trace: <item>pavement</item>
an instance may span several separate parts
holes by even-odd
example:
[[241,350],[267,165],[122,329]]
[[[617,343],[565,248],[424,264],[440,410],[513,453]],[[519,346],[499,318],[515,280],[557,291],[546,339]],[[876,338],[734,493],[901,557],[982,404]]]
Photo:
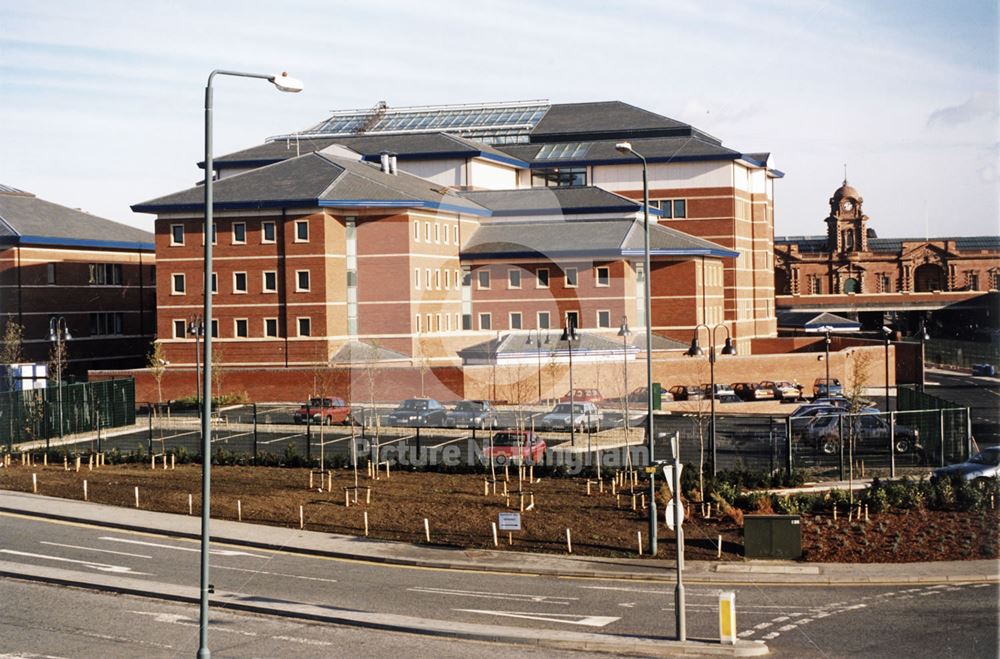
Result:
[[[371,563],[497,574],[540,575],[563,578],[599,578],[673,584],[676,578],[674,561],[602,558],[459,549],[381,541],[304,530],[213,520],[213,544],[263,549]],[[268,615],[445,637],[649,656],[684,654],[749,656],[768,653],[766,644],[741,640],[735,645],[721,645],[717,641],[692,639],[686,642],[621,635],[534,629],[527,635],[524,628],[500,625],[483,625],[332,607],[221,590],[212,595],[213,605]],[[684,575],[686,584],[801,586],[913,585],[930,584],[998,584],[998,561],[975,561],[897,564],[813,564],[787,561],[685,562]],[[5,491],[0,493],[0,513],[184,538],[199,538],[200,518]],[[122,574],[90,574],[46,566],[0,562],[0,576],[138,595],[182,602],[198,602],[199,593],[195,587],[138,579]]]

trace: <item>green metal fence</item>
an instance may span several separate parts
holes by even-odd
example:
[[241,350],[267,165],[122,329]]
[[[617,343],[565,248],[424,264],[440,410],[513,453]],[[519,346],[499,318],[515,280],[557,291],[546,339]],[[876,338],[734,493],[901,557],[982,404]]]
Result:
[[133,378],[64,385],[60,387],[0,393],[0,445],[9,449],[20,443],[50,439],[99,429],[125,426],[135,424],[135,386]]

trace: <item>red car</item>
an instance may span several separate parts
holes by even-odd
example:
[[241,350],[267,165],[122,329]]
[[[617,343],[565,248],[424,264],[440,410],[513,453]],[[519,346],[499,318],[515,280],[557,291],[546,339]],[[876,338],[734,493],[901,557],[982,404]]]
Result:
[[494,434],[491,446],[489,441],[485,442],[483,451],[484,461],[491,461],[495,464],[502,465],[508,462],[530,464],[540,464],[543,460],[547,447],[545,441],[535,433],[530,431],[502,431]]
[[318,398],[311,399],[294,414],[294,423],[299,424],[316,424],[331,425],[335,423],[347,423],[350,413],[350,408],[344,400],[339,398]]
[[571,401],[570,393],[572,393],[573,402],[588,402],[599,403],[604,400],[603,396],[597,389],[589,388],[574,388],[572,392],[568,392],[558,401],[567,403]]

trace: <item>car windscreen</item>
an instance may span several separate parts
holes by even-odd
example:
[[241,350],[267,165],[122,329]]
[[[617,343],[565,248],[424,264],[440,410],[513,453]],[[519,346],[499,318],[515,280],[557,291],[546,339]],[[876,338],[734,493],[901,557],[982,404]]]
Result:
[[473,412],[478,411],[482,409],[482,404],[466,401],[458,403],[455,407],[454,410],[458,412]]
[[984,451],[971,458],[969,462],[977,464],[992,466],[996,466],[1000,465],[1000,451]]
[[[554,414],[571,414],[571,404],[560,404],[555,407],[552,412]],[[584,406],[575,403],[572,407],[573,414],[580,415],[585,414],[585,410]]]
[[420,400],[407,400],[401,405],[400,409],[405,410],[423,410],[428,408],[428,401]]
[[508,433],[497,433],[493,439],[493,445],[502,447],[523,446],[527,444],[526,436]]

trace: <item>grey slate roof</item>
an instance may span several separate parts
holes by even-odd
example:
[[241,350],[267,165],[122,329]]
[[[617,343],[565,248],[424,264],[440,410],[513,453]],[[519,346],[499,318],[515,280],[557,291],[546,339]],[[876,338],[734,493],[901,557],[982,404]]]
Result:
[[154,251],[154,237],[152,233],[78,210],[73,209],[41,199],[30,193],[26,193],[4,185],[0,195],[0,243],[11,244],[35,244]]
[[[575,220],[489,221],[482,223],[463,248],[460,259],[468,260],[520,257],[527,258],[553,258],[575,256],[602,257],[640,256],[643,251],[643,233],[641,221],[628,218],[613,220]],[[662,225],[652,225],[650,229],[650,242],[651,254],[659,256],[691,256],[736,257],[736,252],[706,240],[701,239]]]
[[406,360],[410,359],[407,355],[362,341],[349,341],[340,348],[331,359],[332,364],[352,364],[359,365],[372,362]]
[[532,188],[528,189],[473,191],[459,193],[464,197],[491,210],[494,217],[531,214],[535,215],[613,212],[635,212],[641,209],[641,204],[627,198],[596,187],[576,187],[572,188]]
[[784,328],[800,329],[815,331],[824,326],[828,326],[837,331],[855,331],[860,329],[860,323],[851,319],[828,312],[817,313],[813,312],[780,311],[776,313],[778,326]]
[[[508,332],[458,351],[459,356],[467,363],[491,363],[494,359],[501,360],[520,357],[536,358],[540,351],[543,360],[551,360],[554,355],[563,356],[568,354],[569,347],[567,342],[561,340],[562,328],[553,328],[544,333],[540,347],[536,339],[536,330]],[[623,350],[621,341],[597,334],[593,329],[577,329],[578,339],[573,342],[572,349],[574,353],[601,353],[621,357]],[[653,333],[653,350],[686,350],[689,345]],[[639,333],[631,336],[627,351],[633,355],[645,350],[645,334]]]
[[[213,186],[214,208],[221,209],[279,208],[292,206],[434,208],[479,214],[489,214],[482,207],[447,190],[440,189],[427,180],[401,172],[397,175],[387,174],[371,164],[315,152],[218,180]],[[204,191],[201,185],[180,192],[137,204],[132,207],[136,212],[197,211],[204,207]]]
[[[382,135],[378,134],[334,137],[317,137],[301,139],[278,139],[246,149],[214,158],[215,167],[257,166],[281,161],[296,157],[297,152],[303,154],[323,149],[334,144],[342,145],[359,153],[369,160],[377,160],[383,151],[395,152],[401,159],[418,159],[430,157],[475,157],[480,155],[496,159],[509,160],[511,156],[491,146],[466,138],[442,132],[433,133],[398,135]],[[198,167],[204,167],[204,161]]]
[[[741,157],[741,153],[723,146],[718,142],[695,136],[685,137],[654,137],[629,139],[634,149],[650,162],[662,162],[692,160],[733,160]],[[530,162],[535,167],[568,166],[601,163],[635,163],[639,160],[631,154],[620,154],[614,146],[623,139],[610,139],[608,140],[587,140],[593,143],[582,157],[574,159],[538,159],[537,155],[545,144],[506,145],[499,148],[513,157]]]
[[630,133],[654,131],[683,131],[692,129],[690,125],[631,105],[620,101],[592,102],[553,104],[532,131],[531,136],[533,142],[552,141],[552,137],[598,133]]

